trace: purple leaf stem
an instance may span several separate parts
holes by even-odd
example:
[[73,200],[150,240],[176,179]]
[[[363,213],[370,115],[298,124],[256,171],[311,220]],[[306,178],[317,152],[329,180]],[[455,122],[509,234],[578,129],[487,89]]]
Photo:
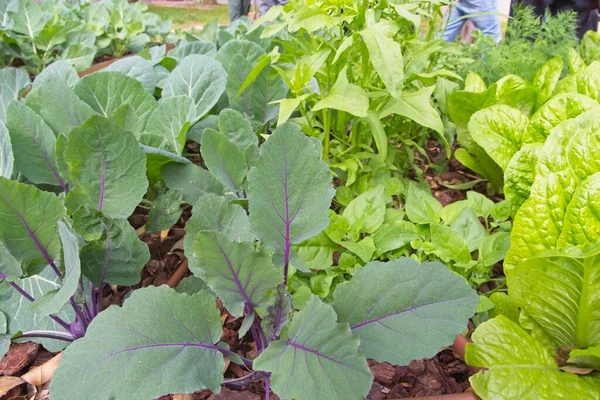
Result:
[[288,170],[287,151],[284,151],[284,179],[283,183],[284,187],[285,214],[285,233],[284,256],[284,286],[287,286],[289,264],[290,258],[290,250],[291,246],[290,233],[290,229],[291,223],[289,215],[289,206],[288,183]]
[[270,400],[270,376],[266,376],[265,379],[264,386],[265,384],[265,400]]
[[269,342],[268,338],[264,331],[259,319],[258,315],[255,314],[255,318],[253,322],[253,326],[255,323],[256,325],[257,332],[262,344],[262,349],[266,348]]
[[63,341],[72,342],[74,339],[70,333],[61,332],[57,331],[43,330],[34,330],[32,331],[27,331],[19,334],[17,338],[45,338],[59,340]]
[[[11,286],[19,293],[29,301],[33,302],[36,300],[17,284],[14,282],[8,282],[10,286]],[[68,331],[70,331],[70,325],[61,318],[54,315],[49,315],[49,317]],[[8,279],[6,275],[0,271],[0,281]]]
[[90,309],[92,317],[92,318],[96,316],[98,314],[96,300],[96,294],[95,296],[96,290],[95,286],[91,281],[90,283]]
[[69,298],[69,302],[73,309],[78,319],[82,322],[84,329],[86,329],[90,322],[87,317],[82,310],[82,309],[75,301],[73,297]]
[[102,211],[105,191],[106,177],[105,178],[106,170],[106,163],[104,155],[104,144],[101,136],[99,136],[100,142],[101,169],[100,174],[101,172],[100,181],[100,188],[98,208],[99,211]]
[[250,328],[251,333],[254,341],[256,345],[257,351],[259,354],[262,350],[262,342],[259,337],[255,328],[254,324],[252,324]]
[[105,284],[105,279],[111,253],[111,242],[110,231],[109,227],[105,224],[106,236],[106,249],[104,262],[101,276],[99,286],[96,302],[96,306],[95,315],[96,315],[101,311],[102,299],[103,292]]

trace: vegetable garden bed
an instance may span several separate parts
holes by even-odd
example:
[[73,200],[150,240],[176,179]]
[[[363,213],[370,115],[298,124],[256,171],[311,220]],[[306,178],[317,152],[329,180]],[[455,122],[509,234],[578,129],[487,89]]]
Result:
[[[464,398],[505,399],[598,398],[597,225],[595,203],[600,167],[597,160],[600,126],[597,84],[600,63],[586,63],[576,50],[569,52],[567,75],[561,58],[548,59],[531,81],[509,75],[488,86],[473,72],[463,79],[451,67],[456,48],[433,38],[442,3],[322,2],[274,8],[255,24],[244,18],[227,27],[207,25],[202,32],[185,34],[177,48],[153,47],[82,76],[65,59],[51,64],[31,81],[26,71],[10,68],[0,70],[0,308],[0,351],[7,354],[0,365],[0,388],[6,396],[49,394],[54,399],[250,398],[329,399],[380,399],[452,394]],[[421,16],[431,30],[421,36]]]

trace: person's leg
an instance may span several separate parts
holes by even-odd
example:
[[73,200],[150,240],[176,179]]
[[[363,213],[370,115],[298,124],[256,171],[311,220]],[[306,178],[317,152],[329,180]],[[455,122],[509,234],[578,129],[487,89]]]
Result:
[[580,39],[585,33],[589,30],[597,31],[598,25],[598,15],[596,10],[592,9],[592,2],[589,0],[564,0],[562,1],[554,1],[553,4],[552,13],[555,14],[562,11],[571,10],[575,11],[577,14],[578,24],[578,28],[577,32]]
[[266,14],[271,7],[275,5],[273,0],[257,0],[258,4],[258,6],[259,14],[262,15]]
[[229,8],[230,22],[232,22],[240,18],[242,14],[241,13],[242,1],[244,0],[229,0]]
[[443,34],[443,40],[447,42],[452,42],[459,35],[462,28],[465,22],[465,19],[458,19],[463,15],[460,10],[460,4],[456,4],[452,10],[451,14],[447,18],[448,22],[445,30]]
[[578,12],[578,36],[581,40],[586,32],[591,30],[596,32],[598,29],[598,13],[596,9],[590,9],[590,10]]
[[483,15],[470,17],[470,19],[476,27],[486,35],[492,36],[497,43],[501,40],[501,33],[497,5],[495,0],[469,0],[465,5],[462,10],[467,15],[472,14],[491,13],[488,15]]
[[241,9],[241,14],[244,16],[250,15],[249,14],[251,6],[252,0],[242,0]]

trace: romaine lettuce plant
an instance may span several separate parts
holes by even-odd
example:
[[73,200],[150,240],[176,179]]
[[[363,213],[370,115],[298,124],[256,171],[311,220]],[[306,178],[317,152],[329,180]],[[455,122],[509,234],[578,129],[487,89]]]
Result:
[[564,121],[553,130],[541,149],[530,197],[522,205],[516,216],[509,250],[503,267],[507,278],[509,301],[514,312],[508,312],[481,325],[473,335],[474,344],[467,346],[467,362],[488,369],[476,375],[470,380],[477,393],[485,399],[508,398],[600,398],[600,365],[598,355],[600,340],[597,287],[599,283],[598,242],[597,193],[600,180],[600,168],[596,155],[600,134],[600,119],[595,111],[588,111],[572,119]]
[[[561,122],[574,117],[586,111],[598,109],[597,96],[593,87],[598,68],[596,64],[588,66],[583,65],[579,71],[559,81],[562,62],[556,58],[546,63],[536,75],[532,84],[527,84],[518,77],[509,75],[486,89],[482,82],[474,75],[469,76],[466,89],[452,94],[450,112],[457,126],[459,143],[464,147],[456,151],[456,158],[466,166],[478,172],[498,188],[503,187],[505,196],[513,204],[513,215],[529,196],[529,191],[534,178],[534,169],[540,149],[553,129]],[[572,62],[576,64],[577,53],[572,53]]]

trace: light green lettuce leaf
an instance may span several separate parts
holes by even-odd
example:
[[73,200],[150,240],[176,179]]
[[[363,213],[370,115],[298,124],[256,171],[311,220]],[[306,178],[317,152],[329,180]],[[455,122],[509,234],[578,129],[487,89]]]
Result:
[[600,110],[600,106],[598,102],[584,95],[576,93],[567,93],[554,96],[541,107],[536,112],[531,118],[523,141],[526,143],[544,143],[550,132],[554,128],[563,121],[577,116],[586,111],[593,110]]
[[[593,111],[588,111],[575,118],[563,122],[554,129],[542,149],[536,169],[536,174],[530,197],[521,207],[515,218],[511,239],[512,245],[505,260],[505,270],[512,268],[528,258],[539,256],[542,252],[556,248],[565,224],[565,216],[576,189],[580,187],[588,177],[600,171],[600,160],[597,156],[600,151],[600,115]],[[595,221],[594,218],[577,228],[571,225],[569,232],[580,231],[579,238],[583,232],[593,234],[594,223],[586,230],[587,223]],[[573,204],[569,218],[574,218],[586,210],[579,210]],[[560,245],[574,245],[568,237],[571,233],[565,233]],[[577,201],[584,205],[588,191],[580,192]]]
[[468,125],[468,129],[471,136],[479,146],[481,146],[500,167],[505,170],[510,160],[521,147],[523,140],[523,133],[526,129],[529,121],[519,110],[505,105],[495,105],[477,112],[471,118]]
[[472,387],[483,400],[508,400],[521,399],[525,400],[576,399],[600,399],[600,382],[597,376],[581,376],[563,371],[556,365],[553,355],[516,323],[501,315],[480,325],[472,337],[473,343],[466,346],[466,360],[469,365],[487,368],[470,378]]
[[505,170],[504,179],[504,192],[506,200],[510,201],[513,216],[524,202],[529,198],[531,189],[535,178],[535,168],[538,161],[538,157],[543,145],[540,143],[531,143],[523,146],[512,158],[509,162]]

